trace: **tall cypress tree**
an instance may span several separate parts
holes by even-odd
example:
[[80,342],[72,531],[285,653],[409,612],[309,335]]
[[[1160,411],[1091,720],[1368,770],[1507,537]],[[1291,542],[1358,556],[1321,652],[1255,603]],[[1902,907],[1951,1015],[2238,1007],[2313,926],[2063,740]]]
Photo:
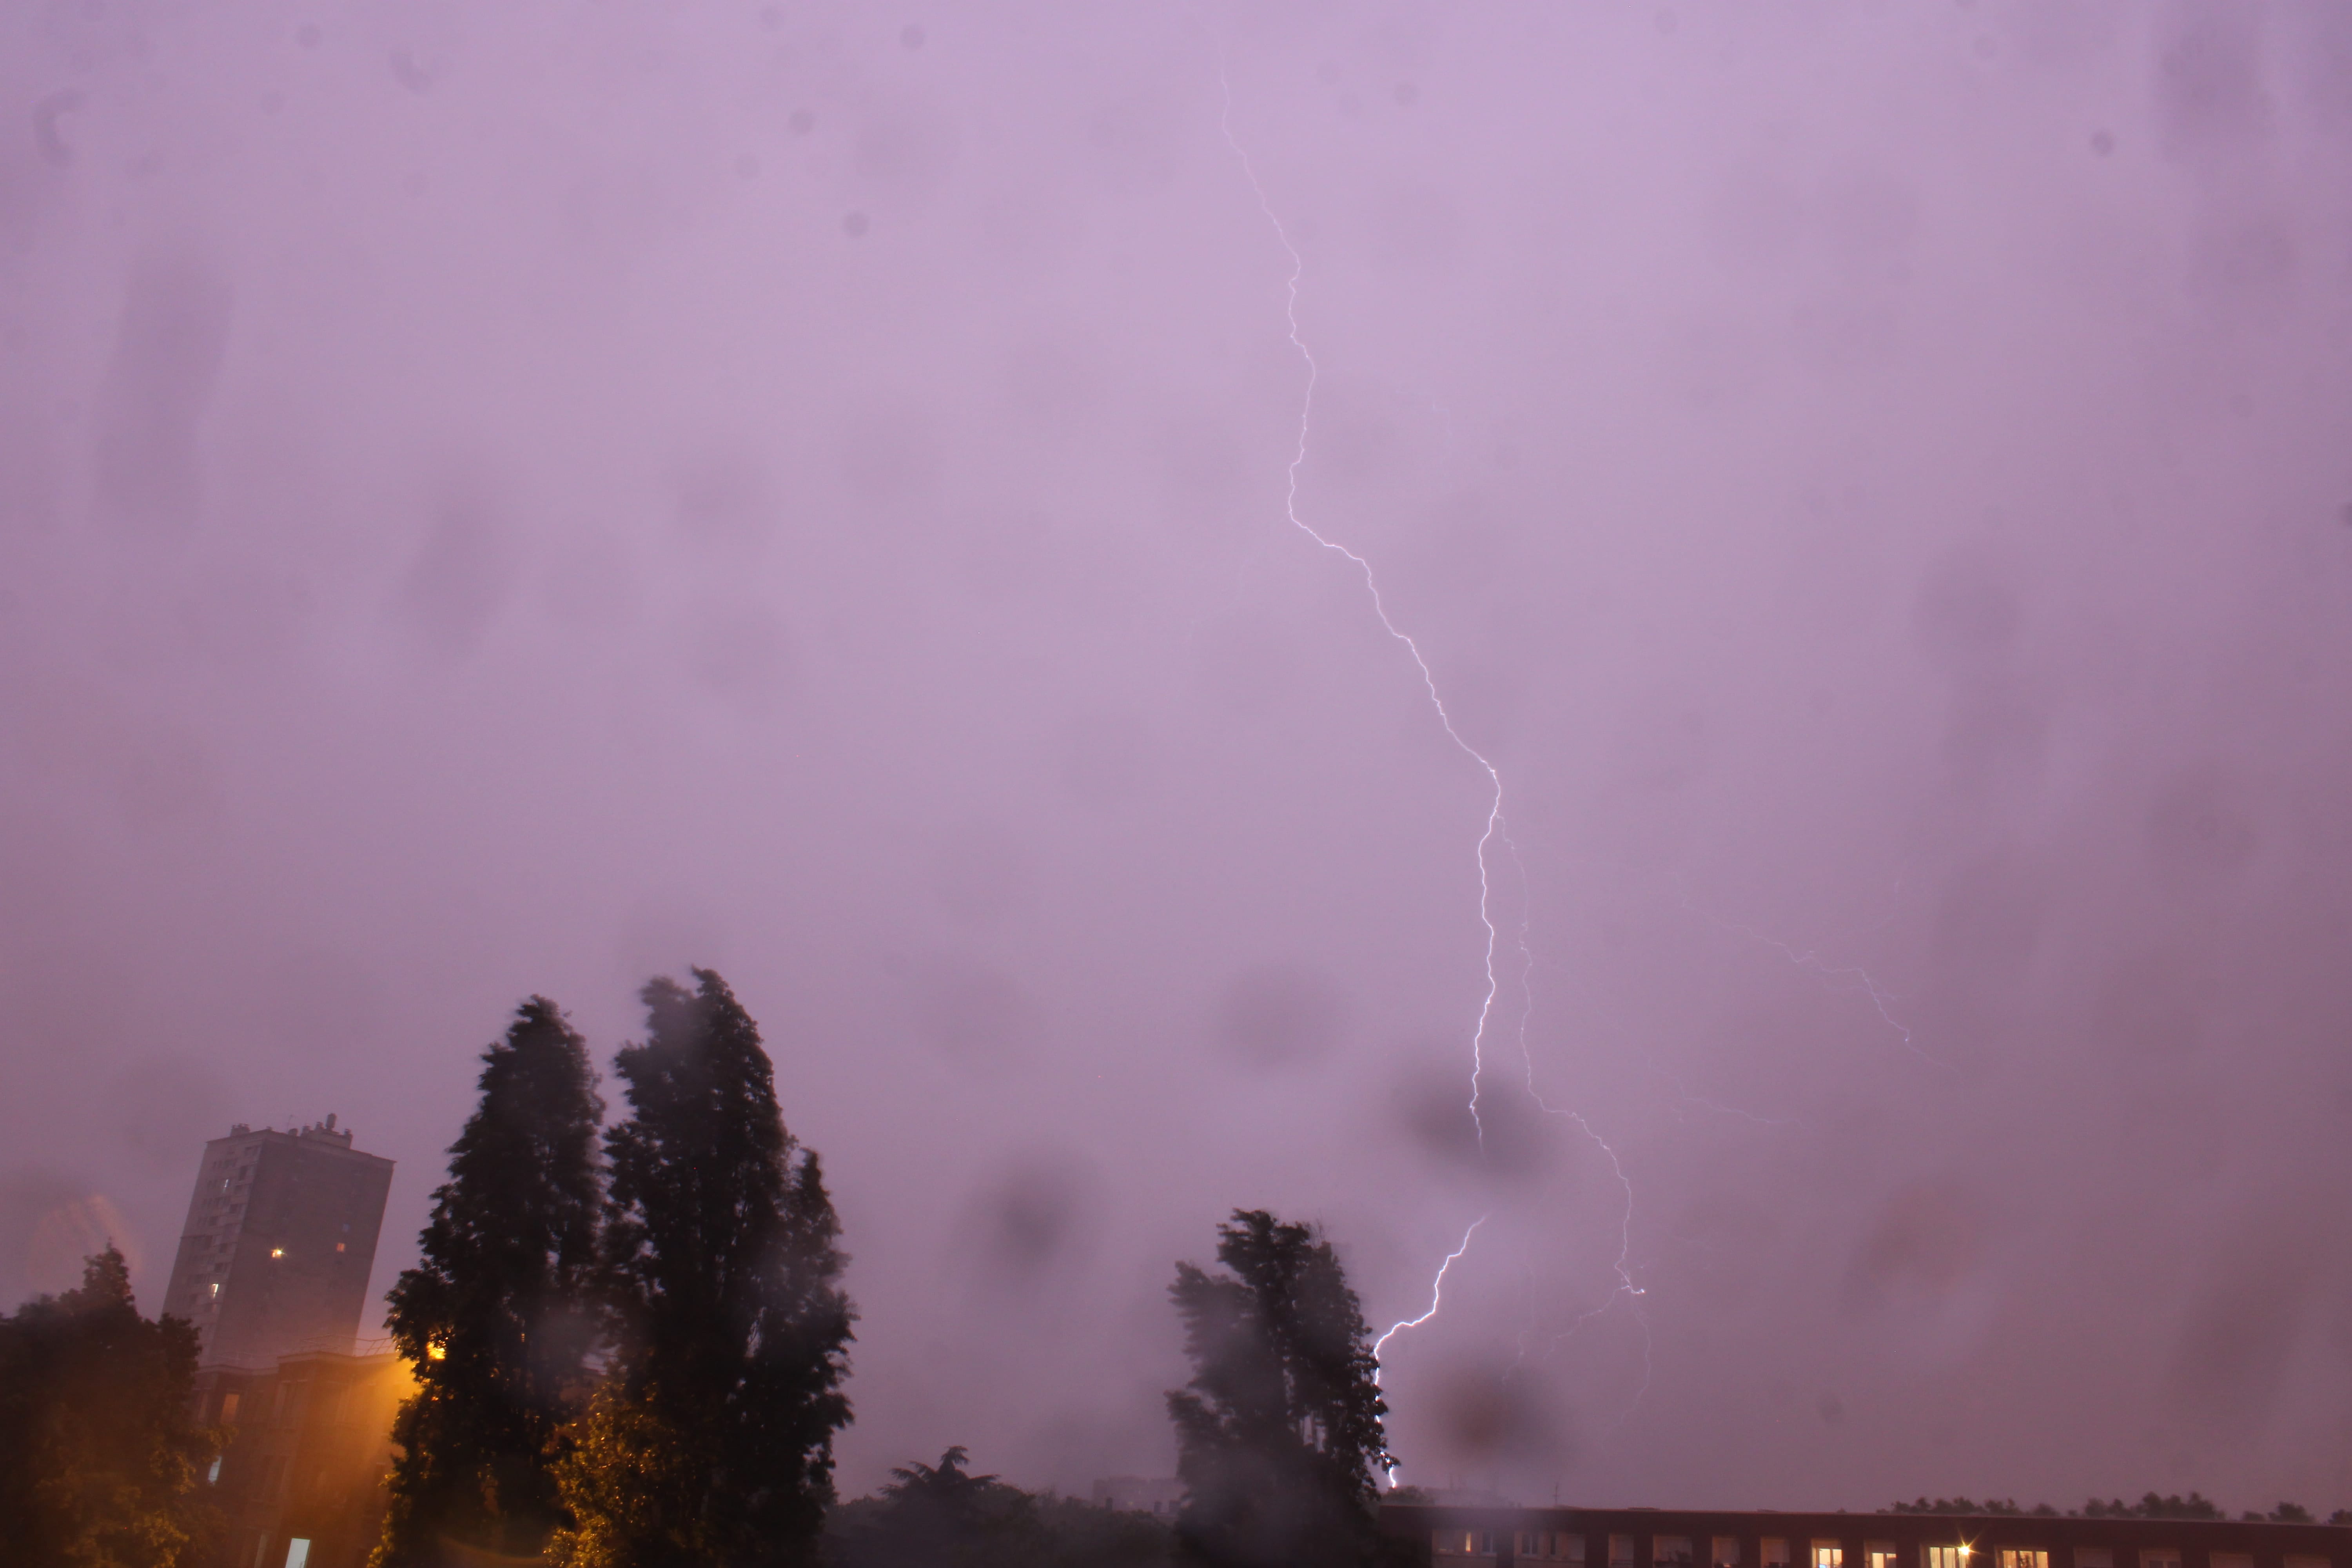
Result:
[[610,1183],[604,1241],[620,1333],[620,1401],[601,1404],[563,1475],[579,1524],[555,1542],[555,1559],[576,1563],[814,1563],[825,1508],[832,1502],[833,1435],[851,1418],[842,1390],[855,1312],[837,1282],[845,1262],[818,1159],[784,1129],[757,1026],[717,973],[697,968],[692,993],[665,977],[645,986],[648,1036],[615,1057],[632,1117],[606,1134]]
[[1219,1230],[1218,1260],[1231,1272],[1215,1276],[1181,1262],[1171,1292],[1185,1327],[1185,1349],[1195,1373],[1186,1389],[1168,1394],[1187,1498],[1178,1526],[1180,1541],[1193,1560],[1247,1568],[1362,1563],[1376,1556],[1374,1468],[1389,1463],[1381,1425],[1385,1411],[1360,1307],[1331,1245],[1311,1226],[1280,1223],[1265,1211],[1238,1211]]
[[536,1552],[562,1514],[546,1457],[549,1441],[586,1399],[585,1359],[597,1342],[598,1227],[603,1197],[596,1146],[603,1109],[584,1043],[552,1001],[535,995],[520,1005],[504,1038],[484,1050],[479,1104],[450,1151],[450,1180],[436,1191],[417,1267],[404,1273],[390,1293],[390,1328],[400,1352],[414,1364],[419,1388],[396,1416],[394,1436],[402,1450],[392,1471],[386,1527],[371,1568],[440,1563],[443,1536],[502,1552]]

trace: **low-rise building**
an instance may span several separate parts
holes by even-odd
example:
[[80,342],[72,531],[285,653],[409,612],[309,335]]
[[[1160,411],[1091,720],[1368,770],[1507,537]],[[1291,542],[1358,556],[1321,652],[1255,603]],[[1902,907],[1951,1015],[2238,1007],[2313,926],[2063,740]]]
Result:
[[1440,1506],[1382,1504],[1379,1518],[1382,1532],[1412,1543],[1438,1568],[2352,1568],[2352,1527],[2266,1521],[2013,1515],[1856,1514]]
[[287,1355],[267,1372],[214,1365],[199,1372],[198,1418],[228,1429],[230,1441],[205,1479],[226,1528],[215,1568],[362,1568],[381,1532],[392,1454],[391,1426],[399,1405],[415,1387],[406,1364],[392,1352],[358,1354],[312,1352]]

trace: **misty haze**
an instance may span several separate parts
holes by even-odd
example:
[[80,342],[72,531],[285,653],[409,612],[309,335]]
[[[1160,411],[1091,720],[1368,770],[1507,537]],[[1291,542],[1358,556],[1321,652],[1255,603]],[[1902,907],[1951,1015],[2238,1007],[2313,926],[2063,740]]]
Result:
[[2352,8],[2323,3],[1117,5],[26,0],[0,18],[0,1303],[71,1289],[110,1239],[144,1313],[161,1312],[207,1141],[314,1126],[394,1164],[359,1336],[373,1345],[477,1097],[483,1051],[541,994],[584,1037],[610,1126],[629,1111],[614,1053],[648,1039],[647,981],[720,974],[763,1039],[784,1124],[823,1163],[856,1316],[835,1484],[852,1500],[944,1453],[1034,1491],[1178,1473],[1167,1394],[1192,1375],[1169,1282],[1239,1209],[1320,1225],[1379,1337],[1398,1482],[1603,1507],[1860,1510],[1944,1493],[2052,1502],[2196,1491],[2239,1509],[2352,1507]]

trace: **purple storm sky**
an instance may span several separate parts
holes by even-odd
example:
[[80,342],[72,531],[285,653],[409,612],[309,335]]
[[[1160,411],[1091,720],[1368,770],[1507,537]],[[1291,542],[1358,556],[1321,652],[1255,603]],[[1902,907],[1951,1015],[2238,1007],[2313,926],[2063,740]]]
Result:
[[[157,1301],[204,1138],[338,1113],[398,1168],[375,1289],[404,1266],[486,1044],[529,992],[557,997],[608,1060],[649,973],[719,967],[765,1027],[790,1126],[828,1161],[862,1310],[844,1489],[954,1443],[1027,1485],[1172,1468],[1160,1393],[1184,1375],[1165,1284],[1235,1205],[1326,1222],[1378,1328],[1426,1309],[1434,1267],[1485,1215],[1436,1318],[1388,1348],[1402,1478],[1600,1503],[1869,1507],[1927,1490],[2052,1499],[2198,1487],[2232,1505],[2352,1505],[2352,844],[2345,811],[2352,742],[2352,9],[2330,5],[762,5],[30,0],[0,20],[0,1296],[55,1288],[110,1233]],[[1350,566],[1285,518],[1307,372],[1285,316],[1291,262],[1240,153],[1298,256],[1297,324],[1319,369],[1296,502],[1304,521],[1367,559],[1465,741],[1500,770],[1507,835],[1488,845],[1496,977],[1477,1132],[1465,1104],[1486,973],[1478,849],[1490,795]]]

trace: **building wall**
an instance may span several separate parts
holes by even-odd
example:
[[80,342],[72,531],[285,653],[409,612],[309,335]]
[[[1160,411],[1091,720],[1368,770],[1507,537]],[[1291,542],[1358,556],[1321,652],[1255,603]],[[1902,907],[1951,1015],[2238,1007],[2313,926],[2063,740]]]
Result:
[[268,1372],[214,1365],[199,1374],[198,1418],[230,1428],[230,1440],[208,1487],[226,1525],[220,1555],[208,1568],[287,1568],[299,1540],[303,1568],[362,1568],[382,1530],[394,1415],[415,1386],[407,1368],[396,1356],[310,1352],[284,1357]]
[[334,1129],[332,1116],[326,1123],[290,1131],[237,1130],[205,1145],[163,1310],[188,1320],[198,1329],[201,1362],[267,1369],[283,1355],[309,1349],[350,1350],[361,1323],[394,1162],[352,1149],[352,1132]]
[[2352,1568],[2352,1528],[2229,1521],[1879,1514],[1823,1514],[1624,1510],[1454,1508],[1382,1505],[1382,1532],[1412,1542],[1439,1568]]

